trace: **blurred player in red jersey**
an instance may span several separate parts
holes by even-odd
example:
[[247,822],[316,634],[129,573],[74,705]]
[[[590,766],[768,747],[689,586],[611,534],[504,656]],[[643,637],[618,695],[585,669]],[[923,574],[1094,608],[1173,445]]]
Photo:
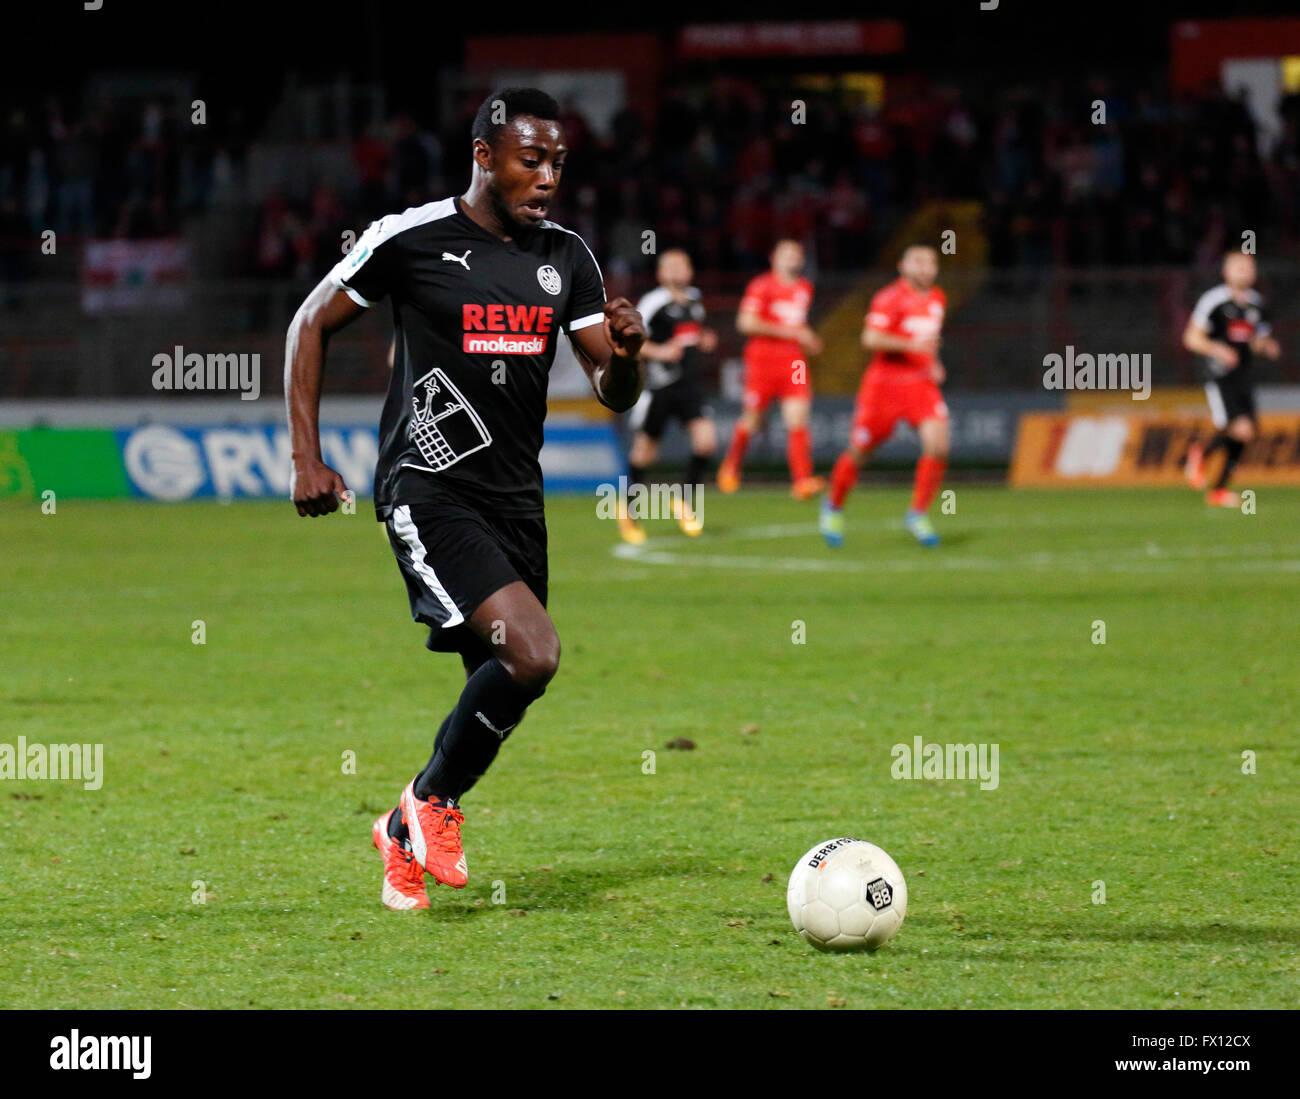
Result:
[[743,411],[735,428],[729,450],[718,471],[718,487],[725,493],[733,493],[739,488],[741,468],[749,440],[758,429],[767,406],[773,398],[780,398],[782,418],[787,432],[787,455],[792,481],[792,496],[807,500],[821,491],[826,482],[814,475],[808,426],[811,396],[807,357],[820,353],[823,344],[806,320],[813,293],[812,283],[800,274],[804,264],[804,250],[796,240],[779,240],[771,254],[771,270],[753,279],[746,289],[737,315],[737,329],[746,336]]
[[948,411],[939,388],[946,374],[937,356],[946,305],[945,293],[934,284],[938,271],[938,251],[927,245],[911,245],[898,264],[899,278],[874,295],[864,322],[861,345],[872,354],[857,397],[849,447],[839,457],[831,474],[831,488],[820,514],[820,530],[829,546],[843,545],[843,505],[871,451],[889,438],[901,418],[918,430],[923,451],[916,468],[912,504],[904,519],[907,528],[922,546],[936,546],[939,540],[926,512],[941,483],[946,467],[950,436]]

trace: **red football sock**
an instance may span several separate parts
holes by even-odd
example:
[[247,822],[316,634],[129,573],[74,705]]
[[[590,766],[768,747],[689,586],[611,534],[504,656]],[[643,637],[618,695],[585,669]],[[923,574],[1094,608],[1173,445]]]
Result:
[[735,426],[730,446],[724,460],[725,464],[738,471],[743,462],[750,437],[750,433],[746,430],[741,423],[737,422]]
[[858,468],[849,454],[845,453],[838,458],[832,470],[829,497],[831,508],[840,508],[857,480],[859,472]]
[[787,433],[787,457],[792,479],[796,482],[811,476],[813,468],[811,453],[810,435],[807,427],[791,428]]
[[918,461],[916,468],[912,501],[912,510],[922,512],[928,509],[941,484],[946,468],[946,459],[922,455]]

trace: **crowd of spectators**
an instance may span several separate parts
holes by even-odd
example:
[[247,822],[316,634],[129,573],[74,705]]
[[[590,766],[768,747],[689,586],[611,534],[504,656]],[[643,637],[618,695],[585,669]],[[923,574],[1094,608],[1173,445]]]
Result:
[[[820,269],[861,267],[908,213],[930,199],[974,199],[982,203],[993,266],[1182,264],[1202,260],[1237,241],[1243,228],[1257,232],[1261,254],[1294,248],[1300,233],[1300,96],[1283,101],[1281,134],[1262,141],[1243,102],[1217,89],[1177,98],[1153,90],[1164,78],[1156,73],[1148,86],[1124,87],[1101,79],[1048,87],[942,86],[918,79],[888,80],[879,105],[857,93],[804,89],[798,82],[717,77],[675,80],[652,114],[636,104],[623,108],[602,131],[591,125],[577,103],[563,103],[570,152],[567,183],[551,216],[581,233],[614,272],[642,272],[649,264],[644,233],[653,230],[658,248],[685,242],[702,268],[741,271],[760,265],[772,241],[787,235],[804,241]],[[235,253],[232,274],[307,278],[339,254],[340,230],[462,188],[467,180],[470,118],[477,103],[468,95],[442,132],[409,112],[362,124],[344,140],[348,178],[253,196],[238,184],[251,143],[237,117],[218,127],[190,125],[187,105],[135,100],[82,114],[53,99],[38,113],[14,109],[0,123],[0,240],[53,228],[74,235],[136,238],[173,234],[225,195],[243,204],[247,238]]]

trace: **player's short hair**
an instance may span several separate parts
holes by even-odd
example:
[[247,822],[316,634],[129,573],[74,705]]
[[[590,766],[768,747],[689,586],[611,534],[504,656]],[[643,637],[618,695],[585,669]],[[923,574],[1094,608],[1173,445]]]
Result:
[[559,105],[553,97],[539,89],[526,87],[509,87],[492,92],[483,102],[476,113],[471,133],[473,140],[483,139],[488,145],[494,145],[498,135],[518,116],[530,116],[545,120],[558,120],[560,113]]
[[938,254],[939,250],[937,246],[931,243],[923,241],[915,241],[908,244],[900,254],[900,259],[911,251],[918,249],[923,249],[932,251]]

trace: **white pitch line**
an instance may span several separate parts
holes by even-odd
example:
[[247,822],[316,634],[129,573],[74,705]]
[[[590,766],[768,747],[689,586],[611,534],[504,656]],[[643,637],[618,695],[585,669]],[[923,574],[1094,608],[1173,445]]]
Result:
[[[800,572],[843,572],[988,571],[1061,569],[1129,573],[1166,573],[1189,561],[1219,560],[1230,561],[1236,569],[1255,572],[1300,572],[1300,560],[1276,556],[1296,553],[1300,548],[1294,545],[1204,546],[1164,549],[1148,541],[1140,545],[1099,550],[1041,551],[1017,556],[995,557],[945,554],[942,548],[934,551],[911,550],[913,556],[868,559],[784,556],[750,556],[689,551],[659,547],[681,545],[680,540],[650,539],[641,547],[620,543],[611,548],[612,555],[624,561],[667,566],[693,565],[706,568]],[[726,531],[733,540],[786,538],[798,533],[814,535],[817,528],[810,524],[774,524]]]

